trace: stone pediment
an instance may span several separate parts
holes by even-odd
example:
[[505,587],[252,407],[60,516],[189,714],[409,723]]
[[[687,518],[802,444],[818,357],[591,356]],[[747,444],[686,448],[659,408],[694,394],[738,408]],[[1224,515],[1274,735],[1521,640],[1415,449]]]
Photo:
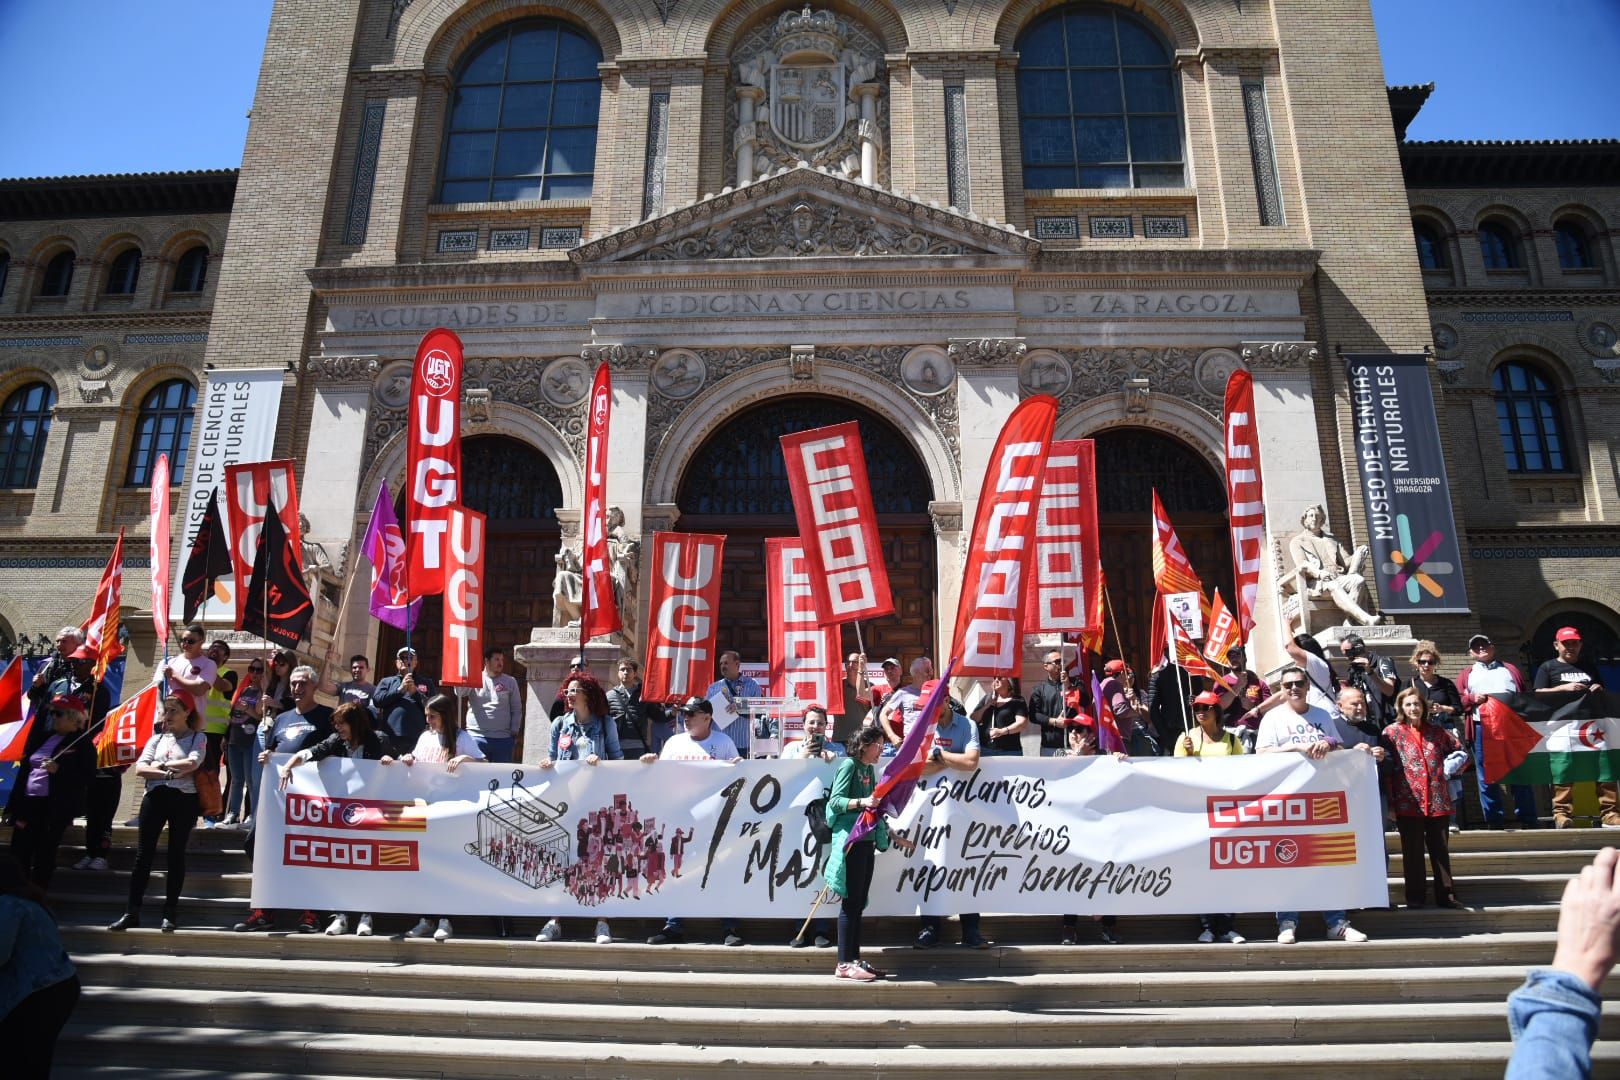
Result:
[[608,263],[890,256],[1002,256],[1029,257],[1040,250],[1040,243],[1009,227],[803,166],[783,170],[738,189],[703,199],[595,239],[573,250],[569,255],[580,266]]

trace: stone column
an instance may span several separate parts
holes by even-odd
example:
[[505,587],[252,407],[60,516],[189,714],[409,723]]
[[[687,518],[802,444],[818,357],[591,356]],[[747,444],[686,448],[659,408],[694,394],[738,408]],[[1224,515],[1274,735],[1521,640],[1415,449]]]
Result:
[[739,188],[753,181],[753,161],[755,138],[754,126],[756,104],[765,97],[765,91],[759,87],[745,85],[737,88],[739,121],[736,136],[736,158],[737,174],[736,183]]
[[859,127],[861,142],[861,181],[869,185],[878,186],[878,161],[880,149],[880,138],[877,126],[877,99],[881,91],[880,83],[860,83],[851,90],[859,103],[860,112]]
[[371,494],[358,491],[366,463],[364,451],[366,427],[373,381],[380,367],[375,356],[319,356],[308,359],[305,371],[315,388],[304,481],[299,497],[299,509],[309,520],[309,539],[323,543],[334,556],[350,538],[359,503]]
[[1299,517],[1308,506],[1327,502],[1311,383],[1311,367],[1320,355],[1314,342],[1243,342],[1240,352],[1254,379],[1255,423],[1259,436],[1261,473],[1265,491],[1267,532],[1266,555],[1262,562],[1251,647],[1251,665],[1264,675],[1289,661],[1282,644],[1290,635],[1281,613],[1280,573],[1286,571],[1286,555],[1278,556],[1287,538],[1300,528]]
[[935,646],[936,670],[942,670],[952,644],[950,640],[954,632],[954,622],[960,595],[962,559],[962,535],[963,519],[961,502],[936,501],[927,504],[936,540],[937,591],[935,619],[937,640]]

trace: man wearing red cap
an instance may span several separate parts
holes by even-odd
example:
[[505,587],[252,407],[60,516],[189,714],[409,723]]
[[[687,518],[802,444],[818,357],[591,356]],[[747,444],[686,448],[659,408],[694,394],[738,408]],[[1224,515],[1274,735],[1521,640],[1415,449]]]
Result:
[[[1597,673],[1590,664],[1582,663],[1580,659],[1583,643],[1578,629],[1567,625],[1556,632],[1554,643],[1558,658],[1543,663],[1536,672],[1534,687],[1538,695],[1566,700],[1566,695],[1585,695],[1602,691]],[[1620,794],[1614,781],[1597,781],[1597,789],[1604,827],[1620,828]],[[1573,783],[1551,785],[1555,828],[1568,828],[1573,808]]]

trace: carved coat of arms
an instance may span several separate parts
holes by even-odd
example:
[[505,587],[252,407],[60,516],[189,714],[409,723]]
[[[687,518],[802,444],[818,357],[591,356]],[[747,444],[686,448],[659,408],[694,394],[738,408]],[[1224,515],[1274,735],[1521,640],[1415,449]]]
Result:
[[842,132],[846,118],[845,64],[841,63],[777,65],[771,69],[769,120],[773,132],[786,143],[807,150],[824,145]]

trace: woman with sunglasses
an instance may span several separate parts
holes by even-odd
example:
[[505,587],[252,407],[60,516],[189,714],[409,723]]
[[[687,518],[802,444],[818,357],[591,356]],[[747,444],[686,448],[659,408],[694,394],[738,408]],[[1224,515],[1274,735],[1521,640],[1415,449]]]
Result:
[[[1177,740],[1174,753],[1176,757],[1196,757],[1200,758],[1238,756],[1245,752],[1239,736],[1223,727],[1223,709],[1221,696],[1215,691],[1204,691],[1195,697],[1192,706],[1195,726]],[[1233,944],[1243,944],[1246,939],[1237,933],[1233,927],[1234,916],[1231,912],[1200,915],[1201,932],[1197,940],[1206,944],[1218,941]]]
[[97,755],[92,739],[81,737],[87,725],[87,704],[82,697],[57,694],[42,711],[40,723],[34,724],[24,745],[21,770],[12,789],[7,809],[13,820],[11,850],[33,882],[42,889],[50,888],[63,833],[83,807],[90,782],[96,768]]
[[[1464,713],[1460,688],[1450,679],[1438,673],[1443,659],[1432,641],[1424,640],[1417,643],[1410,661],[1414,671],[1408,685],[1419,694],[1429,706],[1429,713],[1432,720],[1461,737],[1463,733]],[[1464,809],[1462,780],[1453,774],[1448,782],[1454,808],[1449,825],[1450,832],[1461,832]]]
[[1396,700],[1396,721],[1385,727],[1380,740],[1386,752],[1385,782],[1401,841],[1406,903],[1409,908],[1425,907],[1425,849],[1432,866],[1437,907],[1465,908],[1457,898],[1450,865],[1447,827],[1453,807],[1444,765],[1448,755],[1462,748],[1457,736],[1433,720],[1427,701],[1413,687],[1401,691]]
[[250,787],[250,779],[256,774],[255,761],[258,752],[257,733],[267,699],[265,692],[265,664],[263,660],[251,660],[231,702],[225,750],[228,781],[225,802],[226,814],[224,825],[245,824],[251,819],[258,792]]
[[149,880],[158,841],[165,827],[169,830],[166,877],[166,898],[160,930],[171,932],[177,928],[178,905],[185,878],[187,844],[198,815],[198,796],[194,777],[206,752],[206,737],[182,698],[173,695],[164,700],[158,729],[147,743],[134,767],[135,776],[146,780],[146,790],[139,812],[139,846],[131,878],[127,912],[108,927],[112,932],[141,926],[140,909]]

